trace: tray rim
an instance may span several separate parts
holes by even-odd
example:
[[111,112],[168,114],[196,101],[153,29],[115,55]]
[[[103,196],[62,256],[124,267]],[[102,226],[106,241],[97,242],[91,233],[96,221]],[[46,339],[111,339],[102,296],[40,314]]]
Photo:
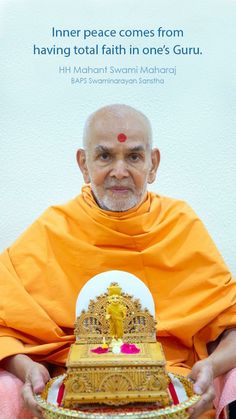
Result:
[[[200,400],[201,396],[196,394],[192,394],[194,395],[190,397],[187,400],[176,405],[150,411],[148,409],[147,411],[143,410],[140,412],[134,412],[108,413],[94,413],[85,412],[78,410],[74,410],[66,408],[59,407],[53,404],[42,399],[41,395],[34,395],[36,401],[41,408],[45,411],[49,413],[53,413],[58,414],[58,417],[72,418],[85,419],[102,419],[106,418],[113,419],[117,419],[127,417],[131,419],[151,418],[155,418],[173,414],[180,412],[187,409]],[[192,380],[184,376],[177,374],[172,373],[175,377],[179,379],[183,382],[193,384]],[[57,379],[64,376],[64,374],[53,378],[48,382],[53,382]]]

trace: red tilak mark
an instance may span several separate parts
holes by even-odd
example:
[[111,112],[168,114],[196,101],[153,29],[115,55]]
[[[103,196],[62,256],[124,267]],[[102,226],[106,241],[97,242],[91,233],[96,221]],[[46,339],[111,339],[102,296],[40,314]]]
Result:
[[119,133],[121,134],[118,134],[117,138],[119,142],[125,142],[127,140],[127,136],[123,133]]

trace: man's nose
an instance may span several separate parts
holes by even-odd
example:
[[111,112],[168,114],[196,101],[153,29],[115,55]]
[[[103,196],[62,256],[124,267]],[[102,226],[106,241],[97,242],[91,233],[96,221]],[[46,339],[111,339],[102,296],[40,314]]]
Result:
[[129,176],[129,173],[127,167],[127,163],[123,160],[118,160],[114,162],[112,169],[110,172],[110,176],[115,177],[120,180],[121,179]]

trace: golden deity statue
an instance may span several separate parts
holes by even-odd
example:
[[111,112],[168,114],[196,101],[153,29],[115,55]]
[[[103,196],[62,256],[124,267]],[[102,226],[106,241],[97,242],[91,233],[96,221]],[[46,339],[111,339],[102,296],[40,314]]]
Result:
[[121,303],[119,295],[115,294],[110,296],[108,300],[110,302],[109,303],[106,310],[106,319],[109,320],[110,330],[110,334],[113,338],[117,340],[122,339],[122,338],[124,334],[124,321],[126,314],[127,310],[124,304]]

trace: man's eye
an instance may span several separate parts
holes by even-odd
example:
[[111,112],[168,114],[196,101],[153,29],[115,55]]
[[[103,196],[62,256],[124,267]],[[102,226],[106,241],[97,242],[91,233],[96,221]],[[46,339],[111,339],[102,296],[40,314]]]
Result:
[[129,157],[130,160],[134,162],[139,161],[141,157],[140,156],[139,154],[131,154]]
[[109,160],[110,157],[109,153],[103,152],[105,153],[100,154],[99,157],[102,161],[106,161]]

